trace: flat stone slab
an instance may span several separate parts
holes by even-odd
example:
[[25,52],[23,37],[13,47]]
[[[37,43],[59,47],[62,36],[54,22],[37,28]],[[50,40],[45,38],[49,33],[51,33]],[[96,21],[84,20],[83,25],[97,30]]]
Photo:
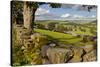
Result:
[[47,55],[52,64],[54,64],[65,63],[73,54],[71,50],[70,49],[60,48],[48,48],[47,53]]

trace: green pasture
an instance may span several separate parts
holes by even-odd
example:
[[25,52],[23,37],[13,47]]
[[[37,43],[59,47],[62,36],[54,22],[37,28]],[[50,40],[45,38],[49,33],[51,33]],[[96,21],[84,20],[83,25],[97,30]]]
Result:
[[82,38],[78,38],[73,36],[69,34],[65,34],[63,33],[57,32],[46,30],[38,29],[34,29],[34,31],[42,34],[48,36],[48,39],[52,39],[57,40],[60,42],[67,43],[76,43],[80,41],[81,39]]

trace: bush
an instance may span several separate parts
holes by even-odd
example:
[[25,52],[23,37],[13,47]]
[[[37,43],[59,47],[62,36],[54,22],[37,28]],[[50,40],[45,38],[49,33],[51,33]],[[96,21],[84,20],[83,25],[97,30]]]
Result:
[[[41,46],[47,44],[47,40],[45,36],[41,35],[38,33],[34,33],[31,37],[32,41],[33,39],[33,44],[30,45],[32,46],[27,47],[24,51],[25,58],[31,63],[29,64],[42,64],[41,52],[40,49],[41,51]],[[34,48],[31,48],[32,47]]]
[[55,24],[58,24],[55,22],[50,22],[52,23],[48,23],[48,29],[52,31],[53,30],[55,29]]
[[21,65],[19,66],[23,65],[28,64],[28,62],[24,55],[24,54],[21,48],[22,47],[20,43],[17,41],[16,36],[16,32],[13,28],[12,33],[12,64],[10,65],[14,66],[18,66]]

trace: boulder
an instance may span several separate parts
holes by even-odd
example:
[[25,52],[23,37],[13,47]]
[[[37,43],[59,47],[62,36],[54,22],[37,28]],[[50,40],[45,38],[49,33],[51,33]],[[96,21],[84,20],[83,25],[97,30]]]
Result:
[[44,45],[41,47],[41,55],[42,57],[46,57],[47,55],[46,54],[49,47],[50,46]]
[[85,51],[87,53],[93,50],[94,50],[94,45],[93,44],[89,44],[84,46],[83,47],[83,48]]
[[79,47],[75,47],[75,45],[72,49],[72,50],[74,54],[73,58],[67,62],[71,63],[76,62],[81,62],[82,60],[81,56],[84,54],[83,49]]
[[96,50],[92,50],[92,51],[88,53],[83,56],[83,61],[85,62],[96,61],[97,59]]
[[82,58],[80,57],[75,57],[75,56],[70,60],[69,59],[68,63],[72,63],[81,62],[82,60]]
[[38,33],[35,33],[31,35],[31,39],[34,41],[39,43],[43,41],[43,42],[47,42],[47,40],[46,36],[42,35]]
[[38,33],[35,33],[31,35],[31,38],[35,44],[35,47],[40,47],[47,44],[48,42],[47,38],[45,38],[47,37]]
[[50,64],[50,61],[48,59],[44,58],[42,60],[42,64]]
[[74,56],[78,56],[81,57],[83,53],[83,49],[80,47],[75,46],[71,48],[73,49],[72,50],[74,54]]
[[70,59],[73,55],[72,51],[70,49],[60,48],[55,47],[57,48],[55,48],[51,47],[49,48],[48,48],[47,52],[47,56],[51,63],[54,64],[64,63]]

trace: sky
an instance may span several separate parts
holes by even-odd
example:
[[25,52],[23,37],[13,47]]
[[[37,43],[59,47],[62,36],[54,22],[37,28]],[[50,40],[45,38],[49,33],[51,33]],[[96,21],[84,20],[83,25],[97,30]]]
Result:
[[35,14],[36,16],[35,15],[35,20],[68,20],[72,19],[70,20],[75,19],[73,20],[77,19],[81,20],[79,19],[88,19],[92,20],[97,18],[97,8],[92,9],[91,12],[89,12],[85,9],[87,8],[82,8],[81,6],[83,5],[79,5],[67,4],[61,4],[63,5],[59,8],[53,8],[48,5],[50,4],[43,4],[45,5],[41,5],[37,10]]

